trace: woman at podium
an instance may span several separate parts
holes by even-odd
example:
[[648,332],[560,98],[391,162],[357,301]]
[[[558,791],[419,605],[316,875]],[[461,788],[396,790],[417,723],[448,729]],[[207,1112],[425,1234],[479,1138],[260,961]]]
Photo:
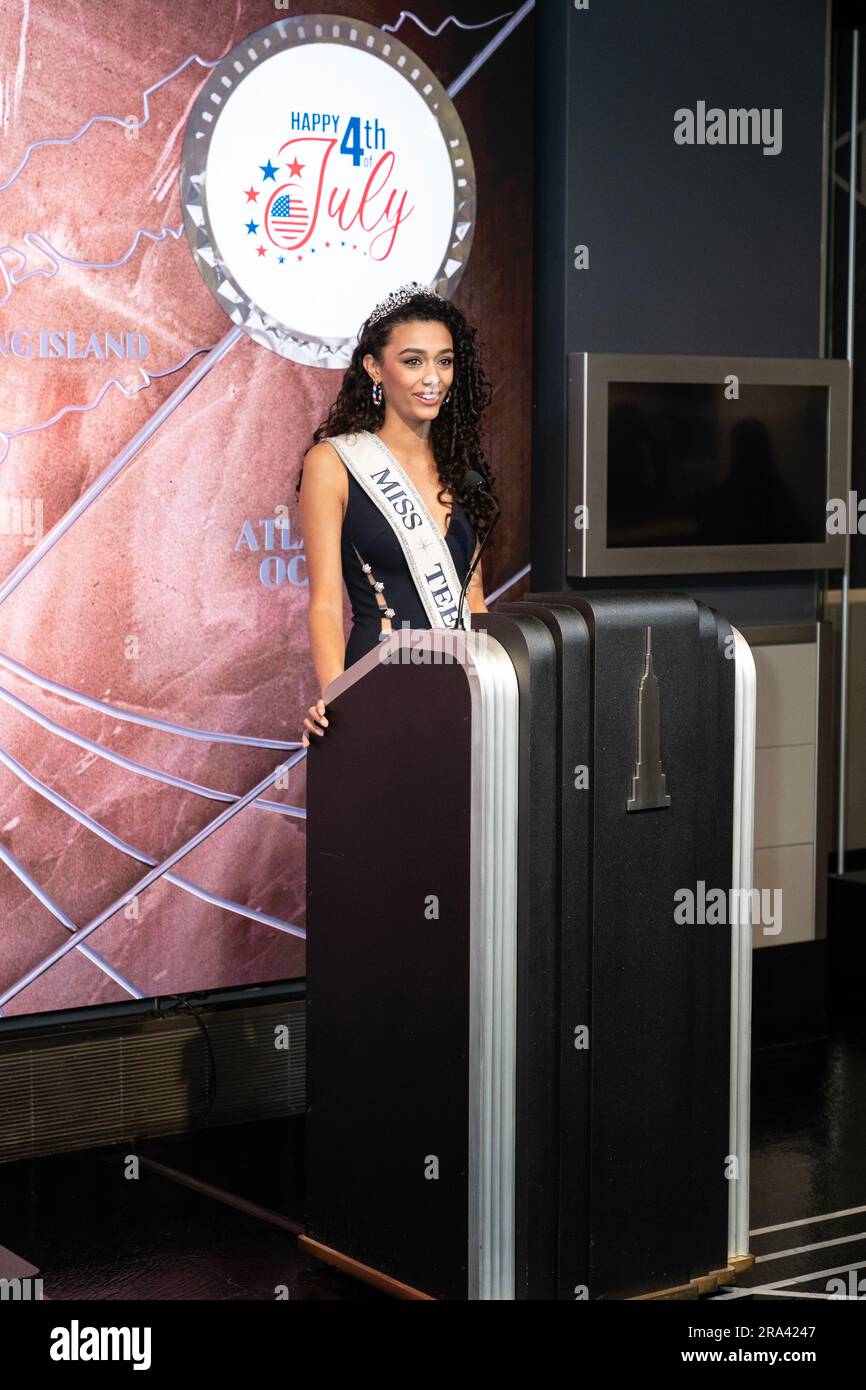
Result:
[[[475,332],[456,305],[418,282],[409,282],[378,303],[364,323],[338,395],[305,456],[297,486],[309,581],[308,623],[313,661],[321,693],[334,678],[397,628],[456,627],[461,587],[497,508],[479,436],[480,420],[492,397],[475,342]],[[486,612],[480,562],[468,586],[459,625],[468,629],[471,612]],[[302,744],[309,747],[309,732],[323,735],[327,722],[323,698],[307,709]],[[345,648],[342,621],[344,583],[352,605],[352,628]]]

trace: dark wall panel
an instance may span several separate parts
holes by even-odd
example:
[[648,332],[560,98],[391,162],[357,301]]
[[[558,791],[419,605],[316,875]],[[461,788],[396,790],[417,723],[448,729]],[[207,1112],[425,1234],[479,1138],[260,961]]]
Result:
[[[825,0],[732,0],[724,5],[707,0],[610,0],[605,5],[542,4],[538,9],[537,58],[536,245],[534,587],[564,586],[559,542],[564,527],[565,359],[568,351],[815,356],[821,355],[828,28]],[[782,133],[778,153],[764,154],[762,144],[678,144],[674,138],[678,108],[697,110],[699,101],[710,107],[782,110],[767,135]],[[574,268],[574,249],[588,247],[589,269]],[[807,605],[814,605],[814,584],[795,584]]]

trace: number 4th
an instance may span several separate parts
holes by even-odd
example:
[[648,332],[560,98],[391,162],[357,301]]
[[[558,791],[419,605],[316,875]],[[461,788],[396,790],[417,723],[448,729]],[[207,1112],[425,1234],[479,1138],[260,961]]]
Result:
[[349,119],[340,148],[342,153],[351,154],[354,168],[359,165],[364,151],[360,139],[360,116],[354,116]]

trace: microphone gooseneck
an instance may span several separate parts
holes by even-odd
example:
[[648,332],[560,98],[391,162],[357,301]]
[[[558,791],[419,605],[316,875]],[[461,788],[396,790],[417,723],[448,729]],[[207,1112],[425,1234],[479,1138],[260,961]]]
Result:
[[495,526],[501,515],[501,509],[495,496],[491,493],[487,482],[480,473],[473,469],[468,469],[465,476],[470,494],[479,489],[486,491],[491,497],[496,507],[496,512],[480,543],[476,556],[468,568],[459,597],[455,627],[458,631],[461,627],[463,605],[467,589],[477,566],[480,562],[485,547]]

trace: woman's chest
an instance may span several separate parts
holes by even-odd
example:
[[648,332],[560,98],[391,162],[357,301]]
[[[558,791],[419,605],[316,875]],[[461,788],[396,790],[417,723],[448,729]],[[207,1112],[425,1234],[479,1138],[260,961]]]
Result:
[[[349,493],[342,529],[343,549],[356,547],[363,557],[375,570],[377,565],[393,572],[406,566],[404,551],[393,525],[353,477],[349,474]],[[450,523],[445,531],[445,519],[439,529],[439,539],[444,542],[454,562],[461,565],[468,538],[466,534],[472,529],[459,502],[450,512]],[[432,553],[438,549],[435,538],[430,537],[425,548]]]

